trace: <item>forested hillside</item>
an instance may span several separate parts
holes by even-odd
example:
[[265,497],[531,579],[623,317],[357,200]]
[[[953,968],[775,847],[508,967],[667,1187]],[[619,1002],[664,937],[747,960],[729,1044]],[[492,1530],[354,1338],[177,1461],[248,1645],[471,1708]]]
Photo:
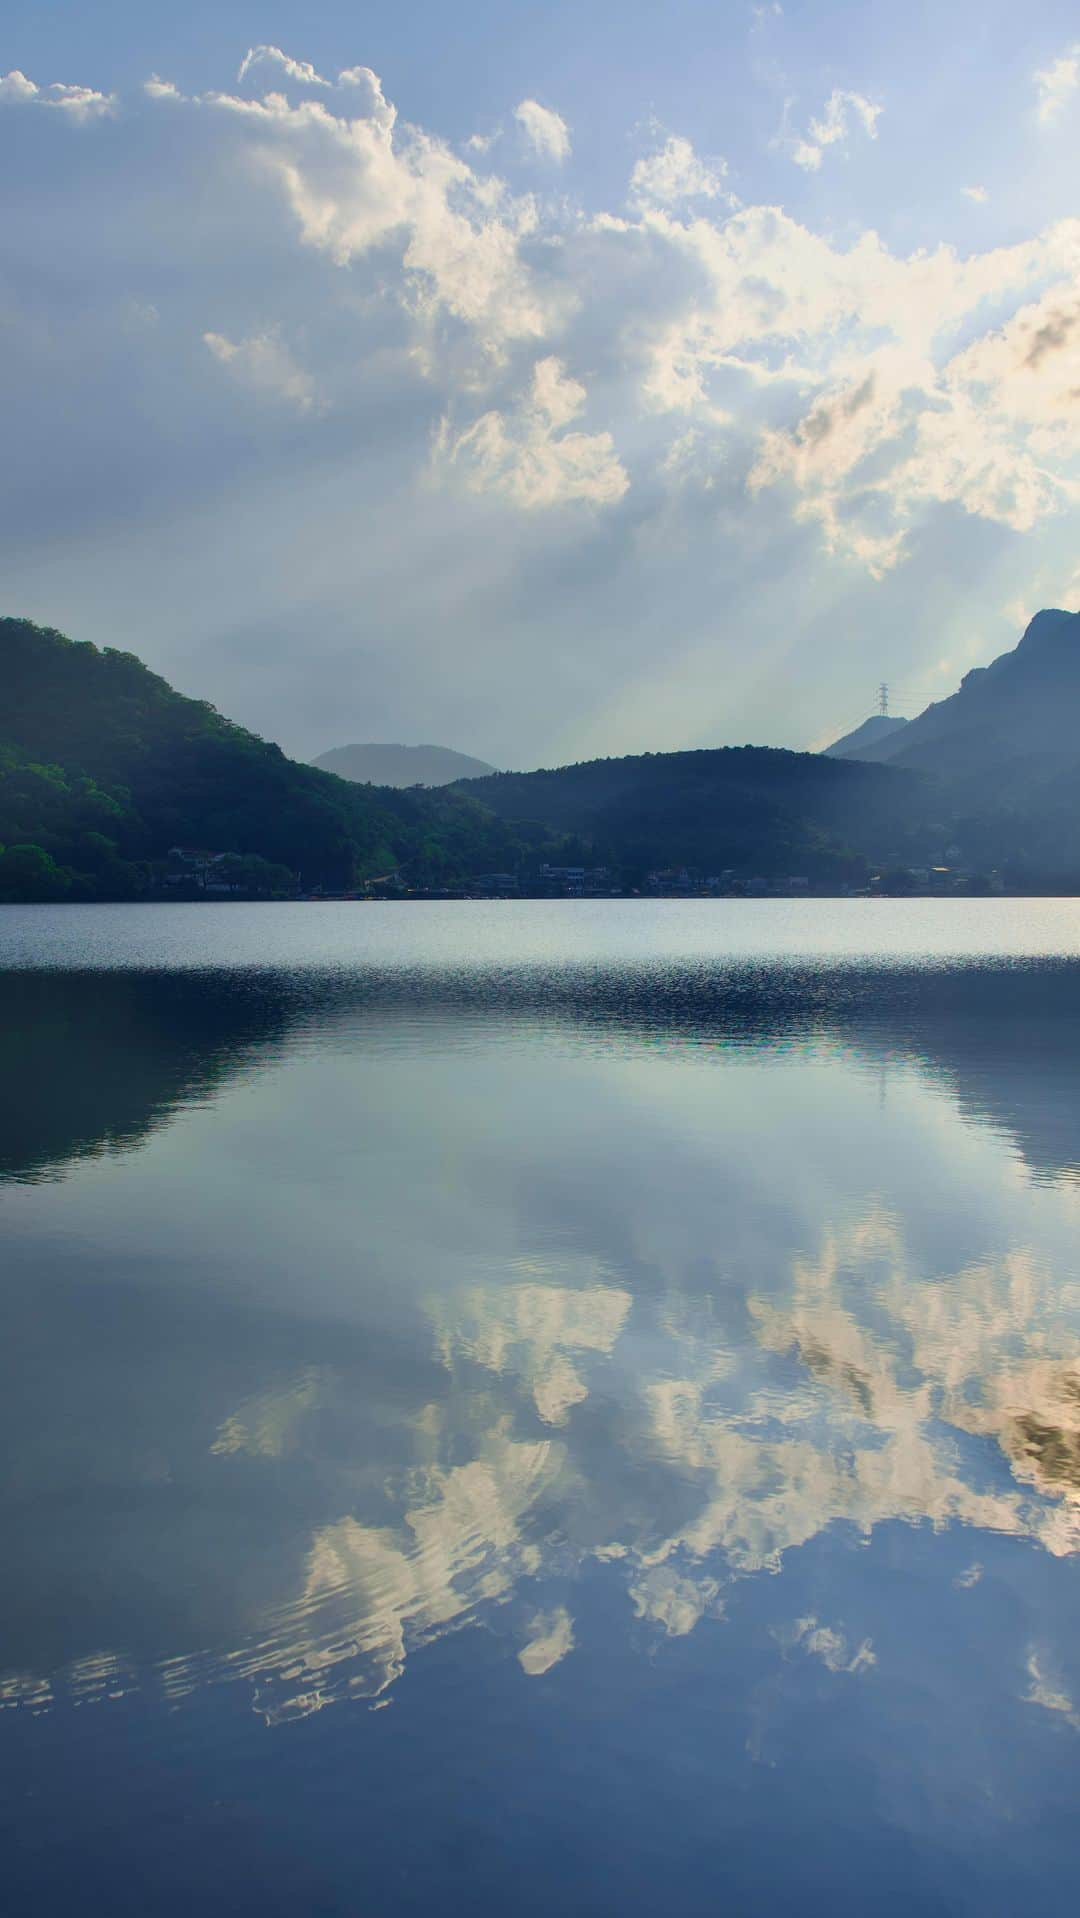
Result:
[[651,869],[684,865],[715,874],[731,868],[741,875],[799,873],[819,883],[853,881],[864,876],[867,863],[922,858],[944,833],[934,823],[933,789],[913,774],[810,754],[749,746],[600,760],[526,774],[505,773],[463,783],[456,789],[474,797],[520,829],[529,821],[541,821],[552,831],[575,835],[581,857],[616,869],[627,884]]
[[237,867],[252,892],[274,892],[296,885],[338,890],[407,862],[413,876],[434,884],[517,856],[514,832],[459,795],[395,793],[359,786],[288,759],[281,750],[221,716],[211,705],[182,696],[132,654],[76,641],[22,619],[0,619],[0,899],[134,898],[149,892],[156,866],[175,845],[225,852],[246,863]]
[[[965,682],[956,710],[975,709],[972,725],[935,745],[941,765],[885,764],[748,746],[608,759],[537,772],[496,774],[436,790],[396,790],[355,783],[300,763],[197,700],[179,694],[131,653],[79,643],[24,620],[0,620],[0,900],[180,898],[199,888],[194,865],[169,856],[177,846],[202,862],[206,892],[262,897],[345,890],[380,877],[413,892],[453,889],[545,891],[544,862],[592,868],[598,888],[662,890],[686,871],[739,884],[800,878],[825,889],[864,885],[874,872],[908,884],[912,868],[999,875],[1005,885],[1066,892],[1080,883],[1080,756],[1072,743],[1077,622],[1061,614],[1040,616],[1017,654]],[[1033,749],[1036,723],[1045,725],[1045,750]]]

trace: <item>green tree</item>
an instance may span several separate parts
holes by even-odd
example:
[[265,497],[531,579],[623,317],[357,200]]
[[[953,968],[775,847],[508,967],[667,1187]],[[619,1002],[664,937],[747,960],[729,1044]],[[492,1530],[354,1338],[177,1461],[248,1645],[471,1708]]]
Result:
[[32,843],[13,845],[0,853],[0,899],[24,901],[33,903],[61,900],[69,896],[72,890],[73,874],[69,868],[57,866],[50,854],[40,846]]

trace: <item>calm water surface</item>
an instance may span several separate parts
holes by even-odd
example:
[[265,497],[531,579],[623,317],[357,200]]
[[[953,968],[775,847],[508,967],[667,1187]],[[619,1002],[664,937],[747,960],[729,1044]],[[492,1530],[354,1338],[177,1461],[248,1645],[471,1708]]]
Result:
[[24,1914],[624,1914],[1072,1914],[1080,1853],[1080,906],[1075,902],[802,902],[0,909],[0,1528],[0,1752],[5,1912]]

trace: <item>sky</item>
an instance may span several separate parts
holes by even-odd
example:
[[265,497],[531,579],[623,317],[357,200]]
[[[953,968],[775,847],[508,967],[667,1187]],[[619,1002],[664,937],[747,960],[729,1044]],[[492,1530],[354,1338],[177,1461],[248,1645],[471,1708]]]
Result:
[[0,37],[1,609],[137,653],[174,683],[304,758],[352,740],[437,741],[511,768],[637,751],[747,742],[817,748],[866,717],[885,678],[895,711],[913,713],[1010,645],[1040,605],[1080,606],[1080,23],[1073,3],[919,5],[697,0],[396,0],[394,6],[254,0],[6,0]]

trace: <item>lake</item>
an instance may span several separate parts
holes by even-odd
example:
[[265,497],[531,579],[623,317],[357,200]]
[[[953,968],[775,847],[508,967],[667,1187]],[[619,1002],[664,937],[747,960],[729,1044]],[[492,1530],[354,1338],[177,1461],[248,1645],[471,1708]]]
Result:
[[139,1914],[620,1914],[1072,1914],[1080,1843],[1080,902],[863,900],[0,908],[0,1525],[0,1756],[6,1914]]

